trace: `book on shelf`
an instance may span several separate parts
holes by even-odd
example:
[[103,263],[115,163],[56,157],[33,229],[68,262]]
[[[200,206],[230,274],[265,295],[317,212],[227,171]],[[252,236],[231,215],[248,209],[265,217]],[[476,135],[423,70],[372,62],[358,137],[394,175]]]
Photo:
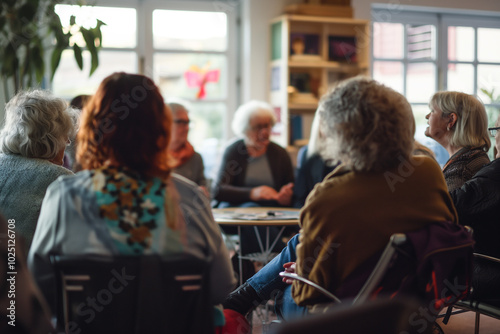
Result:
[[357,59],[356,38],[347,36],[328,36],[329,44],[329,61],[335,61],[351,63],[356,63]]

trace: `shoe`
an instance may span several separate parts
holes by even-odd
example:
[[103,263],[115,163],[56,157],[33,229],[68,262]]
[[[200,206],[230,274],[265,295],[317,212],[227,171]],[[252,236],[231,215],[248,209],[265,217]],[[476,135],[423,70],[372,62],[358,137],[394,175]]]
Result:
[[229,294],[229,295],[223,303],[224,309],[230,309],[235,311],[245,316],[252,311],[264,301],[259,296],[252,286],[245,282],[235,290]]

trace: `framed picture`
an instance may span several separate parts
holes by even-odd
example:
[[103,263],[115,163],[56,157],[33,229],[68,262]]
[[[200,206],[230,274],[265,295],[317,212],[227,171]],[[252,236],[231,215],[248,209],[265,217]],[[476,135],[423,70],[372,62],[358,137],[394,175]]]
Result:
[[356,37],[338,36],[329,36],[329,60],[342,62],[353,63],[357,62]]
[[315,34],[295,33],[290,33],[290,55],[319,55],[319,35]]

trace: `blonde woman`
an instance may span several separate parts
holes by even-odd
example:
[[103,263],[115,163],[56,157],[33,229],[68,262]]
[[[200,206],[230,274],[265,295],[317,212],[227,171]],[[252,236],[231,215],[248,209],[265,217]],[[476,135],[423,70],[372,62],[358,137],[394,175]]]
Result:
[[446,149],[450,157],[444,166],[443,171],[449,192],[459,188],[477,172],[481,167],[490,162],[487,152],[491,145],[488,133],[486,112],[483,104],[474,96],[458,92],[445,91],[435,93],[429,104],[431,111],[426,116],[429,125],[425,131],[425,135],[435,140]]

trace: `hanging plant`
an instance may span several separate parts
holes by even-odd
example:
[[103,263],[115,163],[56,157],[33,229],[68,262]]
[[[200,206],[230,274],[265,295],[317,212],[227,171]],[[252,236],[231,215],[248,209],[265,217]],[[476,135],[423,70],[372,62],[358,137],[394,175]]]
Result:
[[[9,99],[11,95],[8,89],[10,83],[14,88],[13,95],[20,90],[31,87],[40,85],[44,77],[49,72],[51,81],[59,65],[63,51],[71,47],[78,67],[83,70],[82,48],[76,43],[70,43],[72,37],[79,34],[83,35],[84,46],[89,52],[91,56],[90,76],[96,70],[99,64],[98,57],[98,52],[102,44],[101,26],[106,24],[98,20],[94,27],[86,28],[77,25],[75,16],[70,17],[70,27],[63,27],[60,19],[55,10],[56,4],[69,3],[58,0],[3,0],[0,4],[0,73],[2,77],[5,97]],[[50,73],[46,67],[46,59],[50,59]]]

